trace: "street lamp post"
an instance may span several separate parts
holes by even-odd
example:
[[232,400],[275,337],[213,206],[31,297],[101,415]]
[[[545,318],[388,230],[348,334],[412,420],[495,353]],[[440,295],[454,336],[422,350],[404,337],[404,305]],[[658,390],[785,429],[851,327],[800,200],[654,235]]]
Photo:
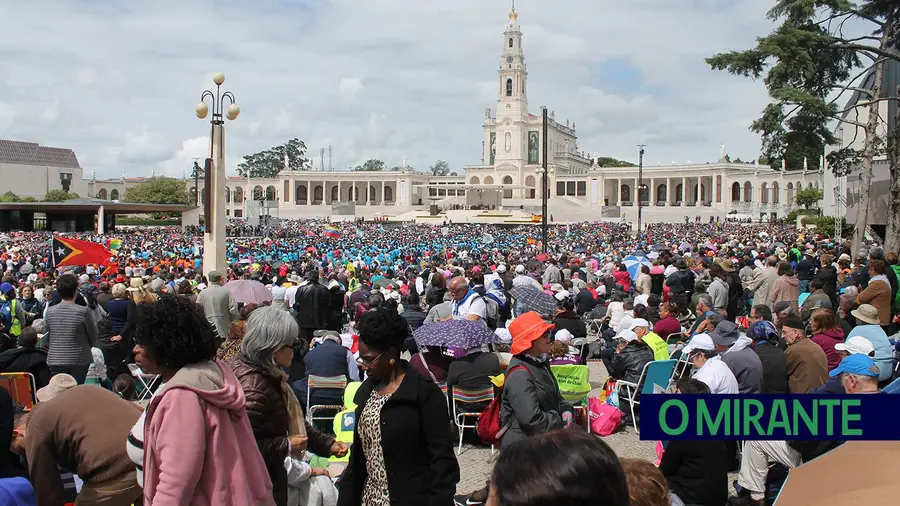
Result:
[[541,189],[542,213],[541,217],[542,239],[542,251],[546,253],[548,245],[548,218],[549,176],[556,171],[553,167],[548,168],[548,118],[546,106],[542,110],[542,167],[535,169],[535,173],[541,178]]
[[[205,90],[201,95],[201,99],[195,110],[198,118],[205,119],[209,113],[210,106],[204,101],[208,98],[212,101],[212,108],[210,146],[210,157],[206,161],[205,181],[206,203],[203,261],[203,270],[207,273],[214,270],[223,272],[227,266],[225,255],[226,227],[226,218],[223,194],[225,187],[225,141],[224,118],[235,120],[241,111],[232,92],[220,90],[225,78],[224,73],[215,73],[212,80],[216,86],[215,91]],[[231,104],[225,109],[226,98]]]
[[642,239],[642,197],[641,193],[647,189],[643,182],[642,173],[644,149],[645,145],[643,144],[639,144],[639,166],[638,183],[637,187],[638,189],[637,204],[638,208],[637,215],[638,237],[638,244]]
[[202,170],[198,163],[199,158],[195,158],[194,161],[193,172],[194,184],[195,202],[195,206],[200,206],[199,183],[199,177]]

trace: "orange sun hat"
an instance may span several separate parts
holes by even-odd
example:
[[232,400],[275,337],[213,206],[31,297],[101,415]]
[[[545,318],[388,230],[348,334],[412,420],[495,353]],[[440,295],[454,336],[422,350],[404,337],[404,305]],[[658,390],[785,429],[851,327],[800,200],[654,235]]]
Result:
[[547,331],[555,328],[555,325],[547,322],[535,311],[531,311],[521,315],[515,319],[508,325],[508,329],[512,337],[512,344],[510,353],[516,355],[521,353],[530,348],[533,342],[543,336]]

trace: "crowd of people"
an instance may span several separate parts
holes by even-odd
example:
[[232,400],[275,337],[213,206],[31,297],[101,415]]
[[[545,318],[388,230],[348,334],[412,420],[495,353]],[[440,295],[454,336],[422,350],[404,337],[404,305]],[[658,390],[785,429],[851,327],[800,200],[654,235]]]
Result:
[[[715,442],[666,441],[659,463],[618,457],[600,437],[569,429],[581,422],[578,409],[563,398],[551,367],[600,361],[612,381],[637,382],[648,362],[676,357],[687,367],[672,388],[676,394],[875,393],[895,379],[892,337],[899,330],[898,255],[868,243],[853,257],[848,245],[782,224],[697,223],[652,224],[636,238],[627,223],[555,224],[546,247],[534,239],[536,227],[463,224],[425,225],[352,222],[283,221],[273,228],[231,223],[226,272],[204,271],[200,255],[201,231],[135,229],[105,237],[74,233],[72,237],[117,245],[107,265],[53,267],[46,233],[12,233],[0,241],[0,373],[30,373],[36,388],[34,409],[15,410],[8,391],[0,389],[1,431],[11,442],[0,466],[0,491],[31,493],[39,506],[111,504],[284,505],[551,504],[692,505],[763,504],[770,464],[792,468],[841,444],[775,441]],[[463,412],[452,393],[494,390],[499,408],[498,457],[485,488],[456,497],[460,471],[454,449],[460,413],[490,411],[491,397],[473,399]],[[458,321],[488,327],[493,343],[461,346],[451,334],[444,344],[419,344],[417,331]],[[349,441],[310,416],[314,405],[345,409],[356,416]],[[230,288],[236,281],[264,285],[264,296],[250,300]],[[312,388],[313,378],[340,378],[348,390]],[[640,422],[640,409],[620,397],[619,408],[636,427]],[[739,471],[736,490],[730,494],[727,472]]]

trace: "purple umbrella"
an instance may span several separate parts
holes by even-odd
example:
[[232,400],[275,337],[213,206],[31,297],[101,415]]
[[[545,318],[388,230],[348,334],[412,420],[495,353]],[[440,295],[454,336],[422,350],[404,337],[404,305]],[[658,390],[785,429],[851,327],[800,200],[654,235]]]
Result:
[[468,320],[454,319],[449,321],[437,322],[423,325],[414,331],[413,336],[418,346],[436,346],[469,349],[486,344],[499,341],[499,337],[481,320]]
[[271,293],[261,282],[253,280],[232,280],[223,286],[230,291],[234,297],[236,302],[241,303],[248,304],[252,303],[257,304],[262,304],[267,302],[271,303],[273,299]]

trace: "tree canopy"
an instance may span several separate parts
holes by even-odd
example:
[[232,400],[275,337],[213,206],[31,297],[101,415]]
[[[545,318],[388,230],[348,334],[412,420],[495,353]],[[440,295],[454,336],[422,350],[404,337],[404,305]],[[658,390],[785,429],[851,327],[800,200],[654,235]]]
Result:
[[35,202],[38,200],[33,197],[20,197],[11,191],[8,191],[0,196],[0,202]]
[[45,202],[61,202],[74,199],[79,199],[80,197],[77,193],[71,192],[67,192],[61,189],[55,189],[47,192],[43,200]]
[[443,160],[437,160],[435,164],[428,168],[431,175],[436,176],[446,176],[450,174],[450,167],[449,163]]
[[806,209],[810,209],[810,207],[817,206],[822,199],[824,195],[821,189],[813,187],[809,187],[798,190],[796,193],[796,203],[802,206]]
[[361,165],[359,165],[353,168],[354,171],[381,171],[385,170],[385,164],[382,160],[374,159],[369,159]]
[[167,177],[156,177],[144,182],[143,182],[126,190],[123,201],[133,203],[170,204],[182,204],[186,205],[191,204],[193,200],[184,182],[178,179]]
[[[762,136],[762,154],[775,168],[804,169],[804,159],[809,170],[819,169],[826,146],[838,146],[827,158],[830,167],[839,177],[851,170],[859,171],[861,187],[868,189],[871,184],[873,160],[883,142],[878,136],[880,102],[898,99],[896,90],[882,90],[884,63],[888,60],[900,61],[900,53],[896,49],[900,40],[900,4],[894,0],[863,0],[857,4],[846,0],[778,0],[768,14],[769,19],[782,23],[771,33],[757,39],[756,47],[746,50],[717,54],[705,60],[713,68],[756,80],[762,78],[772,100],[749,128]],[[869,200],[867,190],[862,190],[858,204],[860,208],[854,236],[854,253],[858,248],[867,225]],[[841,141],[830,129],[835,122],[856,131],[864,145],[861,151]],[[847,91],[859,97],[845,107],[836,102],[848,99]],[[857,28],[859,33],[845,34],[845,26]],[[892,180],[897,176],[895,162],[892,166]],[[900,198],[899,183],[893,199]]]
[[596,161],[598,167],[604,168],[607,167],[633,167],[637,166],[636,164],[626,161],[610,157],[598,157]]
[[287,155],[290,170],[304,171],[309,169],[309,161],[305,156],[307,149],[305,143],[296,138],[289,140],[284,144],[256,153],[244,156],[237,168],[240,177],[247,177],[249,172],[250,178],[273,178],[285,168],[285,155]]

